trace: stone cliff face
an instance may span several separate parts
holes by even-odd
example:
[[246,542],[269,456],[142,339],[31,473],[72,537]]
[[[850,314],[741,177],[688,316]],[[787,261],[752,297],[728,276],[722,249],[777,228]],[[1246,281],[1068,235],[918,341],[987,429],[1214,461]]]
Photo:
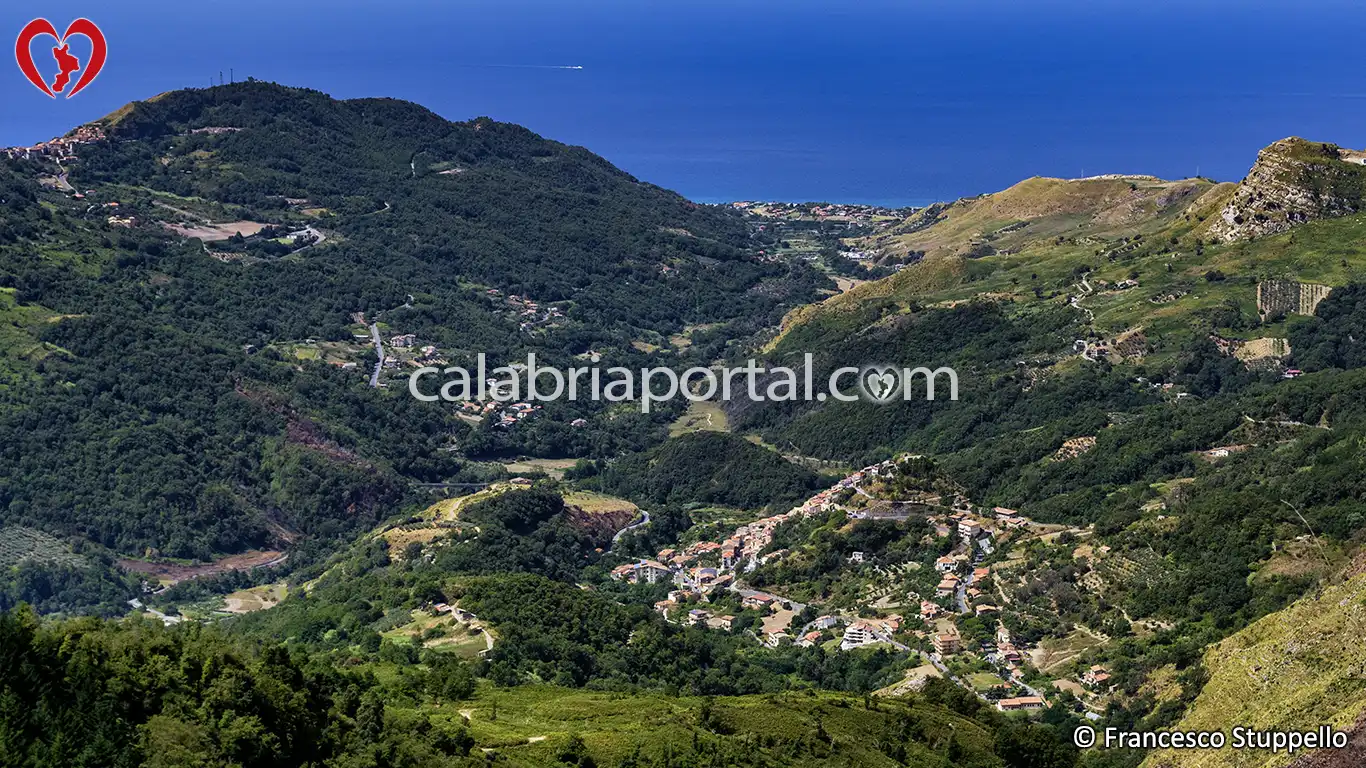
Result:
[[1254,166],[1208,229],[1209,235],[1220,240],[1243,240],[1281,232],[1308,221],[1357,213],[1366,207],[1366,153],[1343,149],[1335,145],[1290,138],[1276,142],[1262,150]]

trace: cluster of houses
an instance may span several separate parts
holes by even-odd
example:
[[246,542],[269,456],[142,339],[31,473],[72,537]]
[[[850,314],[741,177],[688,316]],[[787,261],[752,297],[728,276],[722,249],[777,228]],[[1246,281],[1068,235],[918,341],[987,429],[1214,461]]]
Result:
[[767,561],[780,558],[787,553],[783,550],[761,554],[772,543],[774,532],[781,524],[794,518],[813,515],[831,509],[835,494],[849,486],[856,474],[815,495],[801,505],[786,512],[738,526],[722,541],[698,541],[681,548],[666,548],[657,553],[657,559],[622,566],[612,573],[615,579],[635,581],[630,577],[631,569],[641,567],[641,563],[653,563],[670,570],[677,584],[708,590],[731,583],[734,571],[749,570]]
[[900,618],[895,616],[884,619],[860,619],[849,624],[846,628],[840,643],[841,650],[848,650],[878,643],[893,644],[893,636],[900,628]]
[[[855,486],[889,461],[860,470],[806,500],[803,504],[785,512],[738,526],[721,541],[699,541],[680,548],[666,548],[658,552],[655,559],[645,559],[619,566],[610,573],[612,579],[632,583],[657,583],[667,580],[680,587],[654,607],[667,617],[686,603],[706,600],[717,590],[732,587],[737,574],[786,555],[786,549],[765,553],[778,527],[789,520],[823,513],[834,508],[838,494]],[[882,620],[875,631],[860,626],[842,641],[842,647],[853,647],[887,640],[896,629]],[[743,598],[744,608],[765,612],[781,609],[785,602],[771,594],[756,593]],[[728,629],[733,616],[714,616],[700,607],[688,612],[688,623]],[[823,629],[835,627],[836,617],[823,617],[816,622],[829,622],[795,641],[800,645],[812,645]],[[780,631],[765,634],[764,640],[772,644],[788,636]]]
[[[895,468],[895,459],[858,470],[787,512],[739,526],[720,541],[698,541],[684,547],[663,549],[653,558],[617,566],[610,575],[615,579],[632,583],[671,583],[677,587],[654,607],[669,619],[714,629],[732,630],[736,616],[709,610],[705,605],[716,590],[734,588],[737,576],[763,562],[786,555],[784,550],[768,552],[776,527],[791,519],[842,509],[851,519],[880,515],[870,504],[858,509],[842,506],[851,491],[861,494],[867,481],[888,477]],[[954,551],[936,560],[935,571],[941,576],[933,599],[919,599],[919,616],[930,628],[920,633],[940,660],[970,650],[998,668],[1009,679],[1021,679],[1029,652],[1013,643],[1010,632],[998,618],[995,638],[970,649],[956,627],[942,618],[956,614],[991,618],[1001,612],[981,586],[991,577],[991,569],[976,564],[994,550],[998,539],[1033,524],[1016,510],[997,506],[989,511],[954,498],[947,508],[938,497],[911,504],[921,513],[936,507],[943,511],[927,515],[937,537],[955,537]],[[882,643],[905,649],[895,638],[903,624],[900,616],[858,619],[827,615],[790,630],[799,637],[789,637],[787,627],[755,627],[761,641],[770,646],[786,640],[804,648],[821,644],[835,635],[842,651]],[[795,607],[778,596],[758,592],[744,596],[742,607],[768,615]],[[995,705],[1002,711],[1040,710],[1048,703],[1037,695],[1001,699]],[[1109,674],[1097,666],[1082,681],[1093,689],[1104,688]],[[862,563],[865,553],[853,552],[848,560]],[[944,609],[943,599],[953,600],[957,608]],[[885,512],[898,517],[907,516],[899,509]]]
[[433,611],[439,614],[448,613],[459,622],[466,623],[475,621],[477,617],[473,613],[452,605],[442,602],[437,602],[432,607]]
[[515,294],[504,295],[502,291],[491,288],[486,290],[486,295],[493,299],[501,299],[519,319],[519,328],[525,332],[531,332],[541,328],[551,327],[566,318],[564,310],[560,305],[542,305],[534,300]]
[[[720,615],[702,608],[693,608],[686,613],[686,624],[697,625],[729,631],[734,627],[735,616],[727,614]],[[656,610],[667,617],[669,612],[682,605],[706,597],[703,592],[687,590],[676,590],[669,593],[667,600],[656,603]],[[741,603],[743,609],[765,612],[780,609],[784,603],[778,598],[760,592],[743,598]],[[776,638],[764,637],[765,641],[772,645],[776,645]]]
[[[791,519],[824,513],[838,506],[838,499],[843,492],[857,489],[867,480],[888,476],[895,471],[896,459],[890,459],[854,472],[789,511],[739,526],[722,541],[698,541],[680,549],[668,548],[659,551],[656,558],[620,566],[612,572],[612,578],[624,581],[654,583],[665,579],[704,596],[719,588],[729,587],[738,572],[750,570],[767,561],[783,557],[787,551],[781,550],[764,554],[778,526]],[[962,542],[957,553],[940,558],[935,567],[943,576],[935,595],[942,598],[955,596],[963,582],[975,551],[985,555],[994,551],[993,533],[1028,526],[1031,522],[1014,510],[996,507],[989,518],[975,514],[970,506],[964,505],[949,513],[929,518],[939,537],[957,535]],[[984,596],[971,582],[980,582],[988,576],[987,568],[976,568],[967,579],[966,597],[977,603],[973,610],[977,616],[998,611],[994,605],[979,599]],[[872,636],[864,626],[842,641],[842,645],[852,647],[867,644]],[[921,600],[920,616],[929,621],[943,614],[943,609],[931,600]],[[847,509],[846,514],[853,519],[870,515],[867,509]],[[666,612],[677,606],[675,601],[665,600],[656,607]],[[865,553],[855,552],[850,557],[850,561],[861,562]],[[882,634],[887,637],[896,630],[883,628]],[[938,500],[924,499],[925,505]]]
[[1022,673],[1023,665],[1026,661],[1025,650],[1018,647],[1012,640],[1011,632],[1003,624],[999,624],[995,636],[995,646],[984,648],[985,657],[988,662],[1005,668],[1008,676],[1015,676]]
[[395,367],[402,362],[414,367],[447,365],[447,361],[441,357],[437,347],[433,345],[423,345],[419,347],[416,334],[396,334],[389,339],[389,346],[395,350],[405,350],[405,354],[392,356],[385,361],[393,360]]
[[[831,615],[823,615],[803,626],[804,634],[794,639],[782,628],[761,631],[759,638],[764,644],[774,647],[789,639],[797,647],[811,647],[819,644],[842,623],[847,623],[839,642],[840,650],[848,650],[880,643],[896,645],[893,637],[900,628],[900,617],[849,620]],[[719,614],[701,607],[695,607],[686,611],[682,620],[689,625],[729,631],[734,627],[735,615]],[[667,599],[655,603],[655,609],[667,618],[684,606],[706,599],[711,589],[702,590],[679,589],[669,592]],[[741,601],[742,608],[766,614],[792,607],[781,598],[760,592],[745,596]],[[623,566],[613,572],[615,578],[644,580],[664,577],[656,561],[642,561],[642,563]]]
[[[1014,510],[996,506],[990,516],[979,515],[970,509],[956,509],[950,514],[929,517],[929,521],[937,537],[944,538],[956,535],[960,543],[953,554],[943,556],[936,561],[935,570],[944,576],[936,591],[938,597],[952,596],[963,581],[959,575],[972,560],[974,551],[982,556],[995,553],[997,535],[1013,530],[1029,526],[1032,522]],[[975,569],[973,581],[986,577],[985,569]]]
[[688,612],[687,620],[690,625],[704,625],[710,628],[730,631],[733,627],[734,616],[724,615],[717,616],[704,609],[693,609]]
[[883,228],[899,222],[908,211],[869,205],[738,201],[730,204],[732,208],[766,218],[806,219],[825,220],[833,219],[877,226]]
[[[989,512],[964,505],[955,505],[952,514],[931,518],[937,537],[957,537],[954,551],[937,559],[933,567],[941,579],[935,589],[934,599],[921,599],[920,618],[930,626],[939,625],[925,634],[939,660],[970,651],[1001,670],[1006,679],[1019,680],[1023,674],[1028,650],[1015,645],[1005,624],[998,619],[994,638],[969,647],[955,626],[941,620],[944,616],[961,615],[990,619],[998,616],[1000,611],[985,584],[991,577],[991,568],[976,564],[982,556],[994,550],[994,539],[1031,525],[1031,521],[1012,508],[996,507]],[[1047,703],[1038,696],[1001,699],[995,706],[1004,711],[1041,709]],[[955,608],[947,611],[938,600],[952,600]]]
[[109,212],[106,219],[107,223],[111,226],[130,228],[137,225],[138,219],[132,215],[121,215],[119,210],[120,204],[118,201],[109,201],[100,206]]
[[544,407],[540,405],[536,405],[526,402],[517,402],[506,404],[494,404],[501,405],[501,409],[495,409],[497,420],[494,425],[497,427],[506,429],[529,417]]
[[1082,684],[1093,689],[1100,690],[1105,690],[1110,686],[1111,675],[1103,666],[1095,665],[1082,674],[1081,679]]
[[646,559],[633,563],[621,565],[611,571],[611,578],[633,584],[638,583],[654,584],[664,580],[674,579],[674,572],[671,568],[653,560]]
[[[996,506],[989,516],[975,514],[969,510],[958,509],[945,518],[933,521],[938,536],[943,537],[956,534],[960,540],[954,552],[937,559],[933,568],[941,577],[935,589],[935,598],[959,600],[960,605],[958,612],[980,617],[996,615],[1001,611],[981,586],[991,575],[990,568],[974,565],[973,553],[988,554],[994,551],[993,536],[1030,525],[1030,521],[1015,510]],[[940,605],[930,600],[921,600],[920,617],[928,623],[946,613]],[[942,646],[953,649],[947,653],[957,653],[962,644],[945,641]],[[1015,662],[1019,661],[1018,653],[1012,647],[1009,652]],[[936,640],[936,650],[944,654],[939,648],[941,644]],[[1001,632],[1008,634],[1002,625]]]
[[[493,399],[460,401],[457,406],[462,415],[473,421],[493,418],[495,427],[506,429],[542,410],[544,406],[523,401],[509,403]],[[439,367],[449,364],[435,345],[420,345],[415,333],[393,335],[389,340],[389,347],[397,353],[386,357],[384,364],[385,368],[396,368],[404,364],[416,367],[430,366]],[[493,377],[484,380],[489,392],[497,392],[499,387],[505,386],[506,382]],[[514,363],[507,367],[515,370],[525,370],[525,363]],[[587,421],[577,418],[572,425],[576,427],[587,426]],[[356,333],[356,339],[369,339],[368,334]]]
[[60,163],[76,159],[76,146],[92,143],[105,139],[105,130],[99,125],[82,125],[63,137],[56,138],[27,147],[10,147],[3,150],[9,159],[28,159],[41,158],[52,159]]

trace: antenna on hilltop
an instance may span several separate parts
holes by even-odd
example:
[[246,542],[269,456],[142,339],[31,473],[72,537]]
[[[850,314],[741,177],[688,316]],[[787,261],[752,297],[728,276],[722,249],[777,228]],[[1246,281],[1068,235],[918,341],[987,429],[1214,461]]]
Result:
[[232,68],[230,68],[229,73],[229,84],[235,84],[235,77],[234,72]]

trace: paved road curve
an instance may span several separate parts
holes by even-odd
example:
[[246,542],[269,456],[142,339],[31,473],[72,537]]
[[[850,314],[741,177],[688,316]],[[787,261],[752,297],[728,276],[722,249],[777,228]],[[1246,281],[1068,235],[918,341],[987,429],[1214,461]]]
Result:
[[370,328],[377,355],[377,361],[370,380],[370,387],[375,388],[379,386],[379,378],[382,367],[385,361],[385,354],[377,324],[371,324]]
[[650,516],[648,511],[641,510],[642,518],[638,521],[634,522],[617,532],[614,536],[612,542],[613,547],[617,544],[618,540],[629,531],[642,527],[650,522]]

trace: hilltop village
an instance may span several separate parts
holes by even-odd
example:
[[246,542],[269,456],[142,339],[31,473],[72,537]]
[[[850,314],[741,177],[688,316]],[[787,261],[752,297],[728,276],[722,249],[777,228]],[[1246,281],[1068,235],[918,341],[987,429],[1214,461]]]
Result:
[[78,127],[66,135],[30,146],[21,146],[7,147],[2,150],[9,159],[27,159],[44,158],[54,160],[60,163],[76,159],[76,148],[80,145],[103,141],[106,137],[103,127],[93,124],[87,124]]
[[[890,696],[920,687],[928,677],[947,677],[1004,710],[1040,710],[1050,703],[1044,687],[1070,691],[1095,710],[1108,688],[1109,673],[1096,664],[1057,678],[1041,674],[1040,662],[1057,660],[1031,639],[1015,637],[1008,625],[1015,624],[1011,593],[1016,588],[1018,560],[1008,552],[1031,541],[1090,535],[1086,531],[1036,523],[1014,509],[977,507],[958,492],[913,491],[902,498],[886,498],[905,465],[922,459],[907,455],[862,468],[787,511],[740,525],[723,536],[660,550],[655,556],[615,567],[610,577],[626,583],[669,584],[674,588],[654,608],[668,620],[723,631],[743,631],[765,646],[820,647],[833,652],[881,646],[921,658],[901,683],[881,692]],[[938,556],[885,569],[874,552],[854,551],[845,556],[848,568],[871,575],[873,584],[850,605],[810,604],[746,584],[747,575],[792,555],[782,544],[781,530],[840,516],[851,526],[863,521],[923,520],[927,528],[923,544]]]

